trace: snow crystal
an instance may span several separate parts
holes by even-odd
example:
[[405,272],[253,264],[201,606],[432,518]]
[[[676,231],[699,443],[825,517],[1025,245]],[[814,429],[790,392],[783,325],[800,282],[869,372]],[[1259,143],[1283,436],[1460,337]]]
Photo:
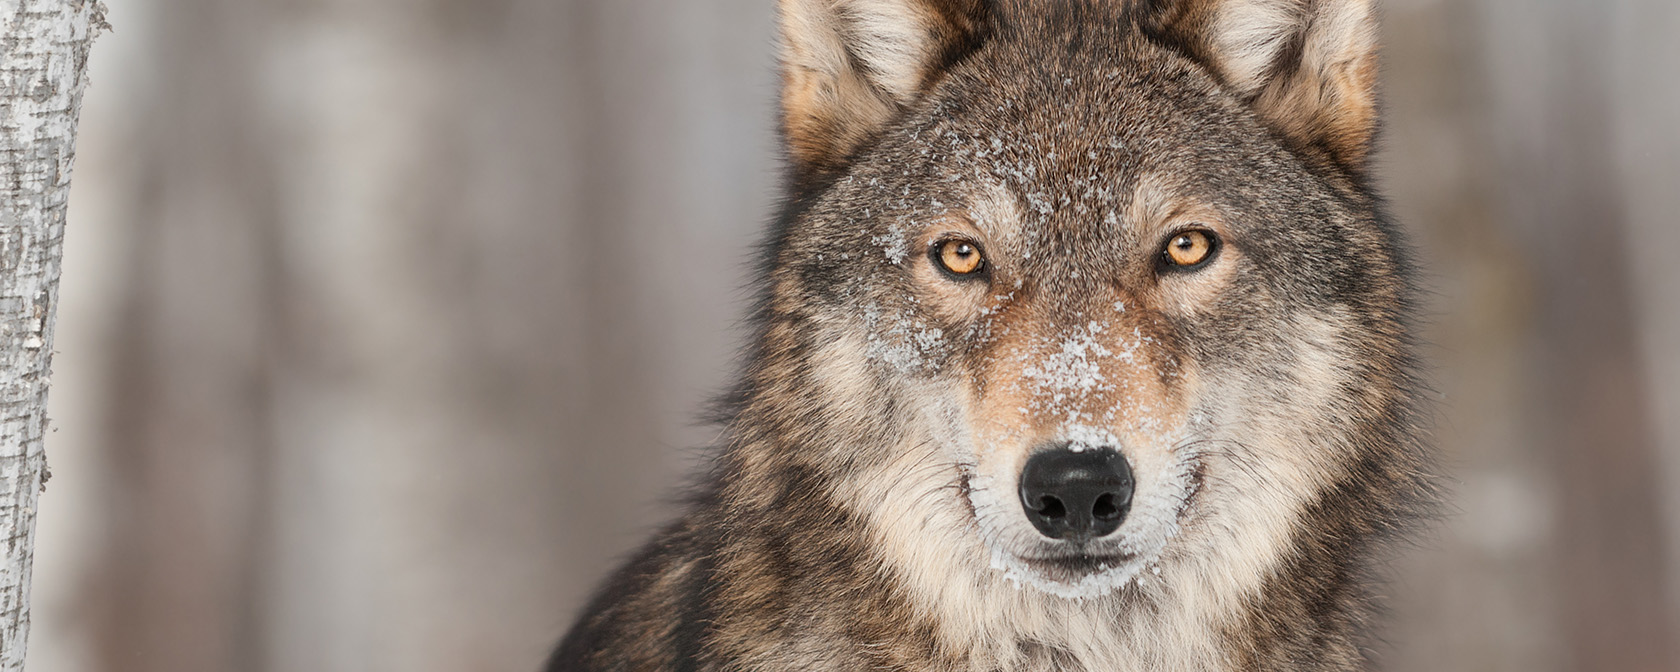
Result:
[[1060,348],[1023,368],[1023,375],[1036,382],[1042,388],[1057,392],[1077,391],[1088,392],[1097,390],[1105,381],[1098,359],[1115,355],[1097,339],[1103,328],[1100,324],[1093,322],[1085,327],[1075,330],[1060,343]]
[[886,258],[895,265],[901,265],[908,256],[909,252],[906,237],[896,230],[887,234],[871,237],[871,243],[881,248]]
[[945,345],[945,335],[941,329],[928,325],[915,317],[911,311],[905,309],[886,321],[879,305],[871,304],[864,308],[863,319],[868,332],[866,339],[866,353],[870,358],[884,363],[901,373],[906,373],[920,370],[930,365],[929,357]]

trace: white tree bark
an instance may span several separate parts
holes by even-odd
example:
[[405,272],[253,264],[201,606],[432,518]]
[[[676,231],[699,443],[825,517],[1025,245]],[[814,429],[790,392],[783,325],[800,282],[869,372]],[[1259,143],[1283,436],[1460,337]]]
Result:
[[104,27],[103,6],[96,0],[0,0],[0,21],[5,25],[0,40],[0,255],[0,557],[0,672],[23,671],[29,620],[29,593],[37,496],[47,475],[43,443],[62,246],[76,125],[87,80],[85,66],[93,37]]

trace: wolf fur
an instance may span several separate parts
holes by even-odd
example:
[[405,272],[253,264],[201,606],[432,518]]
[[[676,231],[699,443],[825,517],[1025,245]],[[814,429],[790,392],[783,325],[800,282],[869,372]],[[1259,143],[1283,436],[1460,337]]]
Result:
[[[1368,667],[1372,556],[1430,500],[1410,318],[1414,291],[1406,249],[1370,186],[1368,162],[1376,121],[1374,14],[1369,0],[781,0],[784,134],[792,167],[788,200],[767,244],[755,336],[740,383],[724,405],[725,440],[696,487],[687,513],[644,548],[600,592],[548,664],[551,671],[594,670],[1136,670],[1356,670]],[[1023,464],[1046,441],[1119,449],[1137,475],[1133,506],[1118,531],[1083,547],[1044,538],[1029,525],[1016,493]],[[1163,242],[1188,226],[1217,235],[1219,251],[1198,269],[1162,266]],[[956,279],[938,269],[930,247],[956,235],[985,252],[984,277]]]

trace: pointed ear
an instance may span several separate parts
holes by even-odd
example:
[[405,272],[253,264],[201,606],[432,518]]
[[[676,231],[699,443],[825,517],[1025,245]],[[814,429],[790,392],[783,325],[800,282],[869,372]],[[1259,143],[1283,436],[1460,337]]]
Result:
[[793,161],[801,173],[821,172],[839,166],[862,142],[888,122],[900,108],[914,101],[952,61],[971,48],[981,35],[983,0],[780,0],[783,127]]
[[1231,88],[1249,101],[1257,113],[1281,135],[1304,147],[1320,150],[1335,162],[1356,173],[1364,173],[1376,126],[1377,39],[1373,0],[1182,0],[1159,3],[1168,6],[1160,17],[1165,34],[1184,45]]

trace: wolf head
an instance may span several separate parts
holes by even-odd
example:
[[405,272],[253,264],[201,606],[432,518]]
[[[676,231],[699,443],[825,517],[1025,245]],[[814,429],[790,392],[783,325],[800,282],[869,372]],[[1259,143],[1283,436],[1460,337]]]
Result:
[[[827,498],[866,521],[886,569],[935,601],[980,593],[997,578],[1052,598],[1085,600],[1155,587],[1214,600],[1245,600],[1302,563],[1343,574],[1368,539],[1392,527],[1419,488],[1407,260],[1366,181],[1375,120],[1373,16],[1370,0],[781,0],[784,131],[793,168],[793,196],[770,244],[761,333],[733,419],[742,448],[731,458],[738,485],[726,496],[762,508],[790,497]],[[811,489],[792,493],[753,475],[798,473]]]

